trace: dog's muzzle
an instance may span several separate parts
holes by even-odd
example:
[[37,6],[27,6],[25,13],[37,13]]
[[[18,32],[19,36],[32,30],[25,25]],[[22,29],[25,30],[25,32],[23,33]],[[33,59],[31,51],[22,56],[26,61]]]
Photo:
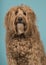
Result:
[[18,17],[17,19],[16,17],[15,23],[16,31],[18,35],[23,34],[26,30],[26,24],[25,19],[22,18],[24,17]]

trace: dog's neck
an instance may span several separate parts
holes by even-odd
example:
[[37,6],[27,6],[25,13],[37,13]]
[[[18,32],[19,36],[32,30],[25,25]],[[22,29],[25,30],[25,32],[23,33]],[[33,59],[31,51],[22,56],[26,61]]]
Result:
[[15,34],[15,32],[7,30],[6,35],[8,36],[6,36],[8,40],[9,38],[9,42],[11,38],[13,40],[14,39],[15,40],[16,39],[21,39],[19,40],[23,39],[27,39],[28,40],[30,38],[37,39],[35,40],[40,40],[40,36],[36,26],[34,26],[30,32],[29,32],[25,35],[23,34],[19,35]]
[[37,40],[39,39],[40,41],[39,37],[39,36],[40,35],[36,34],[25,35],[27,36],[23,35],[25,34],[17,35],[11,32],[7,32],[7,36],[5,37],[7,37],[7,41],[14,40],[27,40],[32,38],[36,40]]

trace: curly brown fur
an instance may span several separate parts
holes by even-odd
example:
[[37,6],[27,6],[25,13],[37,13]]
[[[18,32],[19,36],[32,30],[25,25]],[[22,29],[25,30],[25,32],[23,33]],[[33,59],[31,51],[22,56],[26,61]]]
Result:
[[46,65],[46,58],[43,47],[42,43],[40,39],[39,33],[37,29],[36,22],[35,23],[36,18],[35,13],[32,11],[33,10],[28,7],[23,5],[21,6],[19,6],[11,8],[8,12],[6,16],[5,22],[6,28],[6,48],[8,63],[8,65]]

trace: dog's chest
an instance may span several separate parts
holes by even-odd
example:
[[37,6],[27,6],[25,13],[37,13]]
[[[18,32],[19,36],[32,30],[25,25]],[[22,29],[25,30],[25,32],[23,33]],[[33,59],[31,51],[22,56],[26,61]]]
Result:
[[28,65],[28,56],[29,58],[28,54],[29,55],[33,52],[30,53],[32,47],[32,43],[29,41],[22,41],[24,40],[20,41],[16,40],[13,42],[12,41],[11,48],[12,52],[11,50],[12,54],[11,52],[13,58],[16,59],[16,60],[18,64],[19,65]]
[[17,53],[15,52],[19,53],[24,54],[28,53],[31,48],[32,48],[32,44],[31,41],[27,41],[23,40],[21,41],[15,40],[15,41],[11,43],[11,48],[13,51],[13,52]]
[[[13,57],[16,61],[18,65],[28,65],[29,61],[31,60],[32,61],[32,59],[36,58],[35,59],[37,58],[35,57],[36,55],[40,57],[41,51],[40,53],[41,47],[40,43],[39,43],[35,41],[35,42],[32,40],[19,40],[21,41],[17,40],[13,40],[13,42],[11,42],[10,49],[11,47],[10,52],[11,50],[12,59]],[[39,53],[39,54],[38,55],[38,53]],[[29,59],[30,59],[30,60],[29,60]]]

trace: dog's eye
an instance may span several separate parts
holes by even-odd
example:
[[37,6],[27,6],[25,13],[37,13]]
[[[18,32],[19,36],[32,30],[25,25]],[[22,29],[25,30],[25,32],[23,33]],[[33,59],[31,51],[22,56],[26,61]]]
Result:
[[18,9],[15,13],[16,16],[18,12]]
[[24,12],[23,13],[26,17],[26,12]]

